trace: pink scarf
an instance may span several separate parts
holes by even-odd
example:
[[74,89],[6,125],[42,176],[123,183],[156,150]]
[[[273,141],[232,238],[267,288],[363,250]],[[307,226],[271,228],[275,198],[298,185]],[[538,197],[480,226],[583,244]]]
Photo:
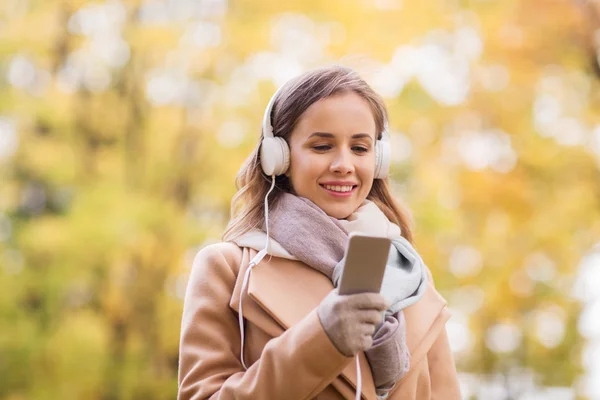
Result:
[[[274,210],[270,212],[269,235],[294,257],[327,276],[332,282],[337,283],[334,274],[335,267],[339,264],[343,257],[349,234],[343,227],[348,225],[348,221],[340,221],[327,215],[324,211],[307,199],[284,193],[280,198]],[[385,395],[409,369],[410,357],[406,344],[406,329],[404,317],[401,310],[386,312],[385,320],[373,336],[373,346],[365,352],[370,365],[378,395]]]

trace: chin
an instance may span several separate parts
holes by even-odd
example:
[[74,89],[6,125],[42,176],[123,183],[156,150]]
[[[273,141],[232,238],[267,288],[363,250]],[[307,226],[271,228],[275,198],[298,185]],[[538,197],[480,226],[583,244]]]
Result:
[[325,212],[327,215],[336,219],[345,219],[349,216],[351,215],[354,210],[354,209],[350,210],[351,207],[342,207],[334,205],[333,205],[329,207],[321,207]]

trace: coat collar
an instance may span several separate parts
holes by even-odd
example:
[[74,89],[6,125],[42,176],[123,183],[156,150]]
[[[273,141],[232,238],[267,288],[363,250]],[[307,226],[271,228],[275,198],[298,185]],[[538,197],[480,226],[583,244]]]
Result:
[[[333,288],[331,281],[324,275],[299,261],[267,256],[252,269],[248,285],[248,292],[242,296],[245,317],[273,336],[277,336],[296,324],[318,306],[321,301]],[[407,327],[407,343],[411,356],[411,365],[417,365],[427,353],[433,338],[439,333],[439,323],[433,324],[440,318],[448,319],[444,312],[446,303],[430,283],[425,294],[420,301],[404,310]],[[238,311],[238,303],[241,290],[243,277],[250,259],[256,254],[256,250],[245,248],[240,268],[230,304],[234,310]],[[368,400],[376,399],[375,389],[369,365],[363,352],[359,354],[363,383],[362,397]],[[350,363],[344,370],[341,375],[349,384],[356,388],[357,377],[354,363]]]

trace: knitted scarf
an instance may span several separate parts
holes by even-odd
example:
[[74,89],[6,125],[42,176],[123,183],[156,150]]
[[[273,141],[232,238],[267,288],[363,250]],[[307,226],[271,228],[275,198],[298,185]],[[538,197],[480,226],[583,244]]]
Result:
[[[280,246],[292,256],[288,258],[297,259],[324,274],[337,286],[343,269],[343,258],[350,231],[390,237],[393,241],[382,285],[382,293],[392,305],[386,312],[384,321],[373,335],[373,345],[365,353],[370,365],[378,395],[384,395],[409,369],[410,357],[406,344],[406,328],[402,309],[418,301],[424,294],[427,281],[425,267],[419,255],[405,238],[401,236],[400,228],[389,221],[385,215],[373,202],[367,201],[345,220],[338,220],[329,216],[310,200],[284,192],[279,200],[275,209],[270,212],[269,232],[275,246]],[[241,245],[244,241],[242,236],[242,240],[236,241]]]

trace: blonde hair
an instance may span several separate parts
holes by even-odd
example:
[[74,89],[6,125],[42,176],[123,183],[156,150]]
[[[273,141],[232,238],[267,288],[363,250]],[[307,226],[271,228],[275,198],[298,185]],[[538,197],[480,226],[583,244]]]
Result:
[[[288,142],[296,123],[305,111],[318,100],[346,92],[351,91],[361,96],[370,104],[379,134],[378,139],[381,138],[387,116],[385,105],[380,96],[352,69],[335,65],[309,71],[287,83],[275,100],[271,114],[271,118],[274,136],[281,136]],[[236,177],[236,187],[238,191],[233,197],[231,205],[231,217],[222,239],[226,241],[232,241],[251,230],[264,228],[264,199],[271,185],[271,180],[262,170],[260,163],[260,148],[263,137],[261,134],[261,139],[242,166]],[[408,211],[392,196],[388,179],[374,179],[371,190],[367,198],[375,203],[390,221],[400,226],[403,236],[411,242],[413,238]],[[282,193],[292,191],[287,175],[276,176],[275,188],[269,196],[269,207],[274,207]]]

